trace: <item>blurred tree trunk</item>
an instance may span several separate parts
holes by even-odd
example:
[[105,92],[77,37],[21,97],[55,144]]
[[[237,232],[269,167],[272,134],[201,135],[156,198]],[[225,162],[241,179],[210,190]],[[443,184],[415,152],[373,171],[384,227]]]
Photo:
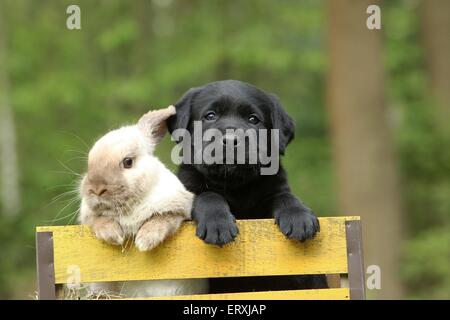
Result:
[[450,118],[450,0],[424,0],[421,5],[422,21],[422,34],[425,51],[425,55],[429,76],[430,88],[437,107],[435,114],[436,124],[443,134],[450,134],[450,127],[448,123]]
[[9,99],[9,83],[6,65],[7,47],[7,33],[4,20],[5,14],[0,4],[0,173],[1,183],[0,185],[2,212],[7,215],[17,215],[20,209],[20,203],[17,160],[16,139],[15,128],[13,114]]
[[329,49],[328,104],[331,127],[331,136],[333,145],[337,176],[338,196],[340,208],[345,215],[361,215],[363,227],[363,240],[365,255],[365,266],[378,265],[381,269],[381,290],[370,291],[368,295],[378,298],[394,299],[402,297],[402,289],[399,279],[399,265],[401,242],[401,206],[398,174],[384,98],[384,81],[382,57],[381,30],[369,30],[366,26],[366,10],[369,5],[381,2],[374,0],[328,0],[328,17],[329,21],[328,38]]

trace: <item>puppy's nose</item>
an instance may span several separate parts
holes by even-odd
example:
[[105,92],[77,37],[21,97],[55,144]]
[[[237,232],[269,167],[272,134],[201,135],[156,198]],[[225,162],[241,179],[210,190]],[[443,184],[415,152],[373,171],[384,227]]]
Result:
[[240,144],[240,140],[238,136],[234,134],[225,134],[223,138],[222,139],[222,144],[225,146],[230,145],[235,147],[239,145]]

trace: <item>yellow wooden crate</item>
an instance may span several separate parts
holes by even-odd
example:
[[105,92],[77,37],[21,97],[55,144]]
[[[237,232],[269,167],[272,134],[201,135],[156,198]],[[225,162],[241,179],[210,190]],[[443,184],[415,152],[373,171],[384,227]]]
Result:
[[321,232],[312,240],[302,243],[286,239],[271,219],[251,220],[238,220],[239,234],[235,241],[221,248],[206,244],[195,236],[195,225],[188,221],[177,234],[152,251],[143,253],[138,251],[132,244],[124,248],[106,244],[94,238],[90,230],[85,226],[65,226],[37,227],[37,256],[39,291],[39,298],[55,298],[55,284],[65,284],[68,280],[68,271],[75,266],[81,271],[81,282],[126,281],[139,280],[228,277],[315,274],[349,274],[350,288],[239,293],[170,297],[176,299],[342,299],[364,297],[359,217],[335,217],[331,218],[320,218]]

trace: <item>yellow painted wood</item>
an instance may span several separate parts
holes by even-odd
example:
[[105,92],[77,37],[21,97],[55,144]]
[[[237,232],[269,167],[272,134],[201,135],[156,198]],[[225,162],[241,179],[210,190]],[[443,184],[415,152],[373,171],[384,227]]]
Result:
[[322,289],[300,290],[273,291],[255,292],[245,292],[235,293],[215,294],[193,295],[147,298],[141,298],[138,300],[349,300],[349,288],[340,288],[338,289]]
[[278,275],[307,274],[332,274],[347,273],[347,257],[346,253],[345,220],[358,220],[358,217],[334,217],[330,218],[320,218],[321,231],[314,240],[301,243],[286,239],[271,219],[257,220],[241,220],[237,221],[241,233],[234,242],[221,248],[206,244],[195,236],[195,225],[191,222],[187,222],[176,235],[157,248],[149,252],[140,252],[131,244],[125,248],[109,245],[94,238],[89,228],[82,226],[64,226],[38,227],[37,232],[53,231],[56,284],[66,283],[71,275],[67,270],[74,270],[74,266],[80,270],[82,282],[141,280],[148,279],[167,279]]

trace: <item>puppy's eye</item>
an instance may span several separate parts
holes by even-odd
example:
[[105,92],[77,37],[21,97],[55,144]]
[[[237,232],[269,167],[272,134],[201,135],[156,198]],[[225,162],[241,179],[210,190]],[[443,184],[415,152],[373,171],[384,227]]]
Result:
[[216,119],[217,117],[215,112],[213,111],[209,111],[209,112],[205,114],[204,119],[208,121],[212,121]]
[[127,157],[122,160],[123,167],[126,169],[130,169],[131,168],[133,164],[133,159],[131,158]]
[[248,119],[248,121],[252,124],[256,124],[260,122],[259,118],[254,115],[251,115]]

